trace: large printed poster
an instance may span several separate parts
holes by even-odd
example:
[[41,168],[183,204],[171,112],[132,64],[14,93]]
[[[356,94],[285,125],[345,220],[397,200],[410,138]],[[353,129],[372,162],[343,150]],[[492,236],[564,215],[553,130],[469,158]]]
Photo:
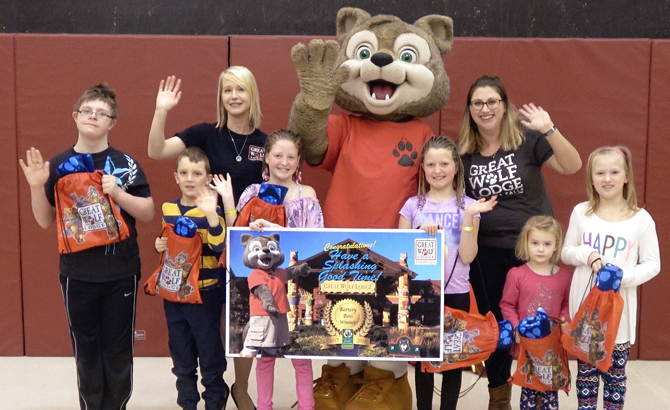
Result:
[[227,264],[228,268],[226,354],[230,356],[261,356],[377,360],[442,360],[443,291],[443,232],[431,236],[421,230],[278,229],[254,232],[246,228],[229,228],[227,242]]

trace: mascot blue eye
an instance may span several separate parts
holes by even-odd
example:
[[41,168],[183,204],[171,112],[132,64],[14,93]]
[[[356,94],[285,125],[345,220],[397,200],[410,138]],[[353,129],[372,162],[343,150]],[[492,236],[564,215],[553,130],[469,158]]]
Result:
[[370,58],[372,53],[371,52],[370,48],[367,46],[360,46],[357,51],[357,55],[359,59],[368,59]]
[[416,53],[414,51],[410,50],[403,50],[400,55],[400,59],[402,62],[409,63],[413,63],[416,61],[417,57]]

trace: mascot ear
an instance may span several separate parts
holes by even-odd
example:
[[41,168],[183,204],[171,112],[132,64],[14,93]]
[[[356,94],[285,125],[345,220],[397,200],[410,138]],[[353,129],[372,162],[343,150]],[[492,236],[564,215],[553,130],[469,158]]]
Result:
[[254,238],[253,235],[244,233],[240,236],[242,245],[246,247],[247,243],[252,239]]
[[280,235],[278,233],[274,233],[270,235],[269,235],[271,239],[272,239],[276,242],[279,243]]
[[422,29],[432,36],[439,50],[442,55],[449,53],[452,47],[453,41],[453,22],[451,18],[439,15],[429,15],[421,18],[414,23],[414,26]]
[[345,38],[353,28],[367,20],[371,17],[368,13],[361,9],[348,7],[344,7],[339,10],[337,16],[337,40],[341,45]]

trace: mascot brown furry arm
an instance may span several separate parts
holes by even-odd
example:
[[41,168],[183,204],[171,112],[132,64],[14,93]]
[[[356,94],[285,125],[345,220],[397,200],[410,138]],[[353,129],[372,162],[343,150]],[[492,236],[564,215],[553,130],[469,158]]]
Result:
[[[329,171],[334,175],[324,204],[324,220],[327,227],[364,228],[397,228],[400,209],[406,200],[417,193],[421,147],[434,134],[428,126],[417,119],[428,116],[440,110],[448,100],[450,85],[441,56],[450,51],[453,41],[453,21],[447,16],[431,15],[420,18],[412,26],[391,15],[371,16],[359,8],[343,8],[337,14],[337,41],[311,40],[307,46],[300,44],[293,47],[291,55],[298,75],[300,90],[293,103],[288,126],[304,140],[306,162]],[[316,410],[412,410],[412,394],[407,378],[407,362],[374,361],[367,365],[365,361],[329,362],[324,367],[314,389]],[[333,102],[351,113],[329,115]],[[352,382],[364,379],[363,385]]]

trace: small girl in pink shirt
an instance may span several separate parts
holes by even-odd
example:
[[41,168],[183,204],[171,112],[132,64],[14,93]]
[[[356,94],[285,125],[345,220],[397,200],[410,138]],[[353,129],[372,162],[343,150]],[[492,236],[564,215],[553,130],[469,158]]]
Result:
[[[516,257],[527,262],[523,265],[509,270],[507,277],[500,306],[504,319],[509,320],[515,329],[522,319],[535,315],[538,308],[542,306],[549,316],[559,317],[566,326],[565,320],[569,317],[569,295],[572,272],[556,265],[560,255],[563,241],[562,228],[552,216],[535,216],[528,220],[521,232],[516,245]],[[541,401],[541,409],[558,409],[558,391],[539,392],[522,386],[520,409],[523,410],[538,409],[537,402]],[[517,332],[517,342],[519,342],[519,337]]]

